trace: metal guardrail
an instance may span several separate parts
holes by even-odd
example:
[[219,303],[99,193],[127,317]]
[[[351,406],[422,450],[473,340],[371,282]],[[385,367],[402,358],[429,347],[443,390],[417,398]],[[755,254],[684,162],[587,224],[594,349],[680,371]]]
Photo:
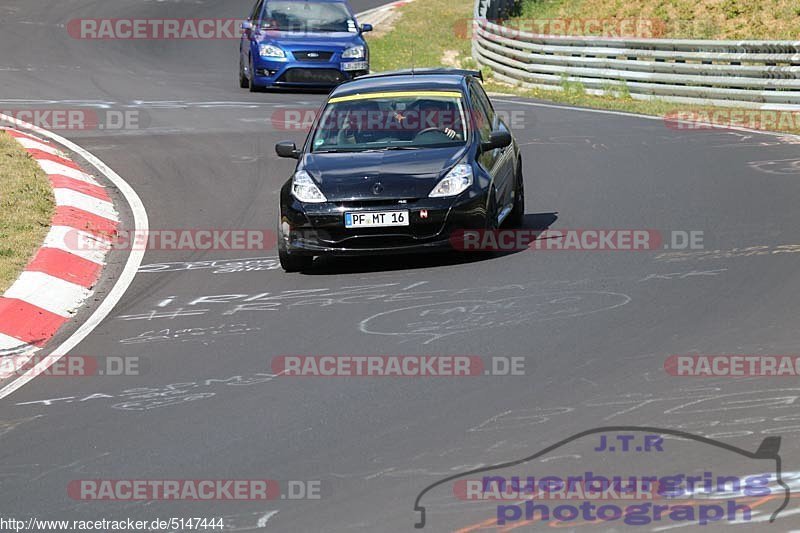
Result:
[[549,89],[563,89],[568,83],[581,84],[588,93],[597,94],[623,91],[638,99],[655,99],[692,104],[770,109],[800,110],[800,41],[727,41],[671,39],[639,39],[543,35],[526,32],[496,24],[486,17],[494,0],[476,0],[472,30],[472,55],[480,65],[491,68],[497,80],[521,86]]

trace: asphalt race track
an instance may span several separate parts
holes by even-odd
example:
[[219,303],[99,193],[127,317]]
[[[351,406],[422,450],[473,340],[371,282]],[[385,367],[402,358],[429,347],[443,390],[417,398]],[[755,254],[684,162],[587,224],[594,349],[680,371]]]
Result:
[[[540,229],[645,229],[703,233],[702,249],[635,251],[528,251],[516,253],[322,260],[307,274],[284,274],[274,252],[147,251],[140,273],[112,314],[73,352],[93,356],[141,356],[147,363],[142,376],[40,377],[0,401],[0,511],[5,516],[60,519],[222,517],[228,531],[331,532],[414,531],[414,498],[430,483],[477,467],[522,458],[573,434],[602,426],[651,426],[681,430],[754,451],[766,436],[782,436],[783,479],[794,488],[800,475],[798,378],[675,378],[663,370],[669,354],[797,354],[800,307],[800,209],[800,139],[760,133],[674,130],[661,120],[548,106],[512,97],[495,97],[497,109],[507,113],[524,154],[528,227]],[[165,0],[5,0],[0,7],[0,108],[52,108],[135,110],[145,119],[139,129],[59,132],[104,160],[135,189],[146,207],[151,228],[275,228],[278,190],[292,170],[291,160],[279,160],[272,149],[277,140],[304,140],[305,131],[284,131],[273,119],[286,109],[319,106],[323,93],[247,92],[236,85],[236,41],[96,41],[71,39],[63,25],[73,18],[243,17],[251,8],[251,1]],[[449,378],[273,377],[270,360],[286,354],[425,354],[524,357],[524,375]],[[67,494],[70,481],[82,479],[257,479],[321,481],[322,499],[258,501],[79,501]],[[672,474],[710,468],[731,475],[760,473],[764,464],[687,440],[666,440],[684,451],[603,459]],[[433,489],[427,497],[429,531],[452,531],[493,518],[493,507],[456,502],[449,491]],[[753,512],[752,522],[708,525],[713,531],[800,530],[800,509],[792,501],[771,526],[765,521],[781,501],[775,497]],[[551,469],[568,460],[590,470],[605,462],[575,451],[557,450],[540,464]],[[564,528],[568,531],[627,529],[618,521]],[[97,295],[110,287],[125,257],[120,251]],[[629,529],[700,528],[666,521]],[[352,0],[357,12],[379,5],[382,0]],[[230,260],[259,259],[231,267]],[[540,523],[525,530],[550,530]]]

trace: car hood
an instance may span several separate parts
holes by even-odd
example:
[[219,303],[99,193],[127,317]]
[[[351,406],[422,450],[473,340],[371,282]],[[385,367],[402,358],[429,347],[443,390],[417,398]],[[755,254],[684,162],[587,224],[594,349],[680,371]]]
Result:
[[318,33],[302,32],[298,33],[292,32],[270,31],[261,32],[259,39],[260,43],[274,44],[288,50],[306,50],[315,47],[322,47],[319,49],[339,49],[351,46],[363,44],[363,41],[358,34],[346,32],[330,32]]
[[464,147],[431,148],[412,150],[362,152],[354,153],[309,153],[304,156],[302,168],[312,175],[329,201],[376,200],[411,199],[427,197],[444,173],[457,163],[463,155]]

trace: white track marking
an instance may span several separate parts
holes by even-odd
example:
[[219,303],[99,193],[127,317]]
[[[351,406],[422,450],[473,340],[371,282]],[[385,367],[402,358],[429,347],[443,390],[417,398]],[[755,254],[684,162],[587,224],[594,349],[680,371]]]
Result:
[[60,206],[71,206],[107,219],[114,221],[118,221],[118,216],[111,202],[99,199],[82,193],[73,189],[61,188],[54,188],[53,192],[56,202]]
[[70,317],[72,309],[76,302],[83,302],[90,296],[91,291],[79,285],[69,282],[46,273],[34,271],[23,271],[13,285],[5,292],[4,297],[19,299],[40,308],[63,317]]
[[[115,284],[104,299],[89,318],[66,340],[52,351],[48,357],[24,374],[0,389],[0,400],[7,397],[42,373],[81,342],[108,316],[124,295],[133,280],[145,254],[145,250],[132,249]],[[133,226],[136,231],[148,231],[149,227],[147,213],[141,200],[135,191],[125,180],[98,158],[83,148],[63,137],[6,115],[0,114],[0,118],[55,141],[69,150],[79,155],[93,166],[110,181],[121,193],[129,205],[133,215]]]
[[23,347],[27,350],[35,348],[21,340],[2,333],[0,333],[0,355],[8,355],[9,353],[17,355],[16,349]]
[[63,156],[62,152],[52,145],[43,143],[35,140],[24,137],[19,137],[15,139],[25,148],[28,149],[34,149],[38,150],[58,156]]
[[60,226],[56,225],[51,227],[42,245],[43,248],[55,248],[98,264],[105,264],[105,255],[111,248],[111,244],[110,240],[100,238],[90,233],[67,226]]
[[71,178],[95,185],[99,185],[97,181],[89,174],[57,162],[43,159],[39,159],[37,162],[47,174],[61,174]]

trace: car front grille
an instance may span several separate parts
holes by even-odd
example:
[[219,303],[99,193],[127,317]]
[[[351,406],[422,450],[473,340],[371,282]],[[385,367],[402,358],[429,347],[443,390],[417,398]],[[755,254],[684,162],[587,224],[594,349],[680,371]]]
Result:
[[300,61],[319,62],[325,62],[329,61],[333,54],[333,52],[317,51],[296,51],[292,53],[296,59]]
[[408,199],[404,202],[400,202],[395,199],[393,200],[359,200],[339,201],[335,202],[336,206],[345,210],[354,209],[370,208],[375,209],[391,209],[400,210],[407,209],[415,205],[418,201],[418,199]]
[[357,246],[374,247],[380,247],[380,242],[393,243],[400,245],[410,245],[426,239],[435,237],[442,229],[446,215],[446,211],[431,211],[427,219],[421,219],[419,213],[411,210],[410,214],[411,224],[407,226],[387,227],[345,228],[343,222],[343,214],[320,216],[311,216],[317,238],[332,245]]
[[333,69],[317,69],[295,68],[290,68],[284,73],[278,81],[290,83],[304,83],[313,84],[317,83],[324,84],[335,84],[345,80],[346,76],[340,71]]

